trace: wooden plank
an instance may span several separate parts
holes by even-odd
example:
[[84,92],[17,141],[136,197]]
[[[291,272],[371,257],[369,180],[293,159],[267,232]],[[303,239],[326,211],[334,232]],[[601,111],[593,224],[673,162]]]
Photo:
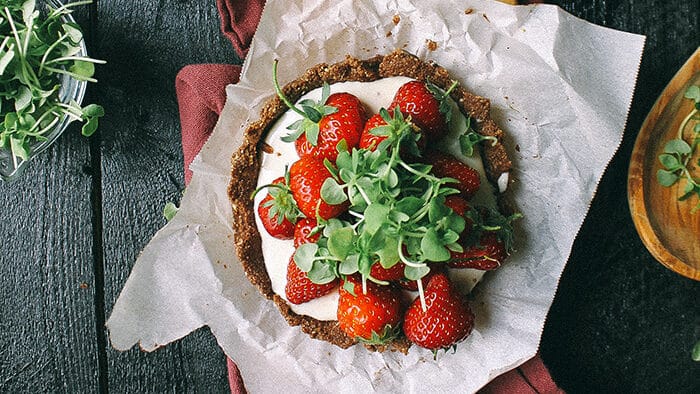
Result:
[[[91,167],[90,141],[80,135],[80,126],[75,124],[69,127],[53,146],[32,161],[23,176],[13,183],[0,183],[0,235],[3,240],[0,256],[0,392],[53,392],[57,391],[92,392],[98,386],[99,374],[97,336],[94,301],[97,293],[102,293],[94,277],[94,251],[99,247],[93,243],[92,184],[94,171]],[[84,27],[87,23],[87,14],[84,8],[73,13],[77,21]]]
[[690,350],[697,338],[700,284],[666,270],[647,253],[633,226],[626,199],[627,170],[635,138],[647,113],[668,81],[699,44],[697,35],[700,12],[697,1],[652,2],[654,1],[558,1],[563,8],[594,23],[647,36],[638,82],[623,142],[602,180],[588,216],[578,236],[545,327],[540,350],[553,376],[563,389],[572,392],[620,391],[627,392],[697,392],[700,388],[699,375],[700,365],[690,360]]
[[[99,54],[109,62],[101,70],[98,94],[107,112],[101,128],[102,198],[104,252],[105,304],[107,317],[139,253],[165,221],[160,214],[167,201],[177,202],[184,187],[179,118],[174,86],[175,75],[184,64],[237,61],[230,44],[220,33],[218,15],[214,2],[204,0],[181,2],[111,0],[99,2],[97,32]],[[121,353],[107,347],[108,388],[119,392],[192,391],[198,388],[213,392],[227,390],[225,358],[209,331],[202,329],[184,339],[152,353],[146,353],[136,349]]]
[[0,392],[51,392],[61,388],[82,392],[92,391],[97,386],[98,372],[94,302],[95,290],[93,271],[90,162],[88,141],[80,136],[80,128],[70,127],[56,143],[34,161],[20,179],[13,183],[0,183],[0,233],[3,239],[0,261]]

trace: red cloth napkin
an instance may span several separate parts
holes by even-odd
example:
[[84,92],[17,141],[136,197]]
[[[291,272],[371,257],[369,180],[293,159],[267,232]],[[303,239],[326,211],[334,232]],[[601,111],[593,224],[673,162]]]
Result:
[[[185,183],[188,184],[192,174],[189,168],[191,162],[208,138],[216,123],[226,100],[225,85],[238,82],[241,70],[241,66],[222,64],[187,65],[177,74],[175,83],[182,129],[182,140],[185,168]],[[248,0],[244,1],[226,0],[217,0],[217,5],[221,18],[221,28],[224,35],[230,39],[238,54],[244,59],[253,35],[257,27],[265,0]],[[540,393],[547,394],[564,392],[555,384],[540,357],[536,356],[519,367],[499,376],[479,392],[486,394],[506,393],[513,394]],[[228,378],[232,394],[246,393],[245,385],[237,367],[231,359],[227,357]]]

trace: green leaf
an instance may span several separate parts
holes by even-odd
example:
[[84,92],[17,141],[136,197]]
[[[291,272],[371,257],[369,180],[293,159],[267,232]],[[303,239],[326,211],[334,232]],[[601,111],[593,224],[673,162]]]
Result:
[[398,239],[395,237],[385,237],[384,239],[385,241],[381,249],[377,250],[376,253],[380,260],[381,266],[385,268],[389,268],[396,264],[400,259],[398,252]]
[[334,256],[340,259],[345,259],[353,249],[353,245],[354,233],[352,227],[343,227],[332,232],[328,238],[328,244],[327,246],[330,253]]
[[662,154],[658,157],[661,164],[667,169],[673,171],[679,169],[682,165],[678,159],[675,155],[669,154],[665,153],[667,154]]
[[430,261],[438,262],[450,260],[450,252],[443,244],[439,238],[437,232],[431,228],[426,232],[421,241],[421,251],[424,258]]
[[62,28],[67,35],[70,40],[73,44],[77,44],[83,39],[83,35],[80,26],[70,22],[62,24]]
[[356,296],[354,284],[350,281],[344,281],[342,286],[345,291],[354,296]]
[[0,55],[0,76],[4,75],[7,67],[14,58],[15,54],[14,48],[14,44],[10,44],[7,51]]
[[413,216],[425,205],[425,201],[417,197],[409,196],[403,198],[395,203],[395,209],[399,211],[404,213],[409,216]]
[[319,248],[316,243],[305,243],[298,246],[294,254],[294,260],[298,266],[302,271],[307,272],[311,270],[317,252]]
[[700,102],[700,86],[694,85],[688,87],[684,95],[686,99],[687,98],[693,100],[697,103],[698,102]]
[[15,99],[15,111],[20,112],[26,108],[31,104],[32,100],[32,94],[30,90],[25,86],[20,86],[17,92]]
[[693,361],[700,361],[700,341],[697,341],[693,347],[692,351],[691,352],[691,356]]
[[298,127],[302,125],[303,120],[298,120],[286,128],[290,130],[295,130],[289,134],[286,135],[281,137],[280,139],[284,142],[290,143],[296,141],[304,132],[303,128]]
[[25,25],[29,25],[32,24],[34,19],[39,15],[38,11],[35,11],[35,0],[25,0],[22,6],[22,19]]
[[163,215],[168,222],[172,220],[178,211],[179,209],[173,202],[169,202],[167,203],[166,203],[163,209]]
[[345,275],[352,275],[358,271],[358,260],[359,256],[356,254],[349,256],[339,264],[338,269],[340,274]]
[[10,141],[11,149],[13,156],[19,157],[23,160],[28,160],[30,151],[29,147],[25,138],[17,138],[13,136]]
[[314,122],[318,122],[321,120],[322,114],[312,106],[302,106],[302,109],[310,121]]
[[404,273],[405,277],[409,280],[416,281],[414,280],[419,280],[429,273],[430,269],[426,264],[422,266],[416,267],[410,266],[406,266]]
[[333,205],[337,205],[347,201],[348,198],[343,189],[337,182],[336,180],[329,176],[323,183],[320,192],[321,198],[328,204]]
[[91,118],[87,120],[84,124],[81,129],[81,134],[84,136],[88,137],[92,135],[97,130],[99,122],[97,117],[93,118]]
[[99,105],[95,104],[90,104],[82,108],[83,116],[86,117],[101,117],[105,115],[105,112],[103,107]]
[[693,196],[694,195],[698,195],[696,196],[700,197],[700,186],[696,186],[691,182],[687,182],[684,190],[684,194],[679,197],[678,200],[680,201],[684,201]]
[[386,219],[391,211],[390,207],[383,205],[379,203],[373,202],[366,208],[364,214],[365,224],[365,228],[368,232],[373,233],[377,231],[381,226],[385,224]]
[[337,277],[331,265],[326,262],[322,261],[315,261],[312,266],[312,267],[307,273],[308,278],[314,283],[319,284],[326,284],[332,282]]
[[683,155],[687,155],[692,153],[692,149],[689,144],[685,141],[681,139],[674,139],[667,142],[664,148],[664,152],[671,154],[675,153]]
[[317,146],[318,144],[318,138],[320,130],[319,129],[319,125],[316,123],[312,123],[306,128],[305,133],[308,142],[313,146]]
[[663,186],[668,187],[672,186],[679,178],[675,173],[666,170],[660,169],[657,172],[657,179],[659,183]]
[[85,81],[89,80],[94,74],[95,70],[94,64],[92,62],[82,61],[75,61],[73,65],[69,67],[69,71],[73,73],[73,77],[78,80]]

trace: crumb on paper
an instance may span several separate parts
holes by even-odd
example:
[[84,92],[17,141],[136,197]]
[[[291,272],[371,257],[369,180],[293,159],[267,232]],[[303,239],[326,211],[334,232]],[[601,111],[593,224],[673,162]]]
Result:
[[389,30],[386,34],[386,37],[390,37],[392,36],[392,32],[390,31]]
[[490,21],[487,15],[486,14],[482,14],[483,18],[488,22],[490,23]]
[[397,14],[393,16],[392,21],[395,24],[393,25],[398,25],[401,19],[400,15]]
[[438,45],[435,41],[428,39],[427,38],[426,43],[428,50],[433,51],[437,50],[438,46]]
[[468,8],[466,9],[465,9],[464,13],[465,15],[469,15],[473,13],[474,11],[474,9],[472,8]]

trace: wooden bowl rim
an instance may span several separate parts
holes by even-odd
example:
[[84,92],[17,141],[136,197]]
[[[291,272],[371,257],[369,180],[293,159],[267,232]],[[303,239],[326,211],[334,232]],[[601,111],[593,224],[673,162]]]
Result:
[[[692,267],[669,251],[658,237],[650,221],[645,201],[646,189],[644,180],[649,176],[655,177],[655,174],[645,174],[646,147],[648,147],[654,126],[659,117],[652,115],[663,113],[676,96],[683,94],[689,82],[700,70],[700,46],[674,76],[657,99],[642,125],[634,146],[629,167],[627,188],[628,192],[628,202],[631,215],[637,231],[644,244],[651,254],[662,264],[671,270],[688,278],[700,281],[700,270]],[[689,67],[692,71],[688,72]]]

